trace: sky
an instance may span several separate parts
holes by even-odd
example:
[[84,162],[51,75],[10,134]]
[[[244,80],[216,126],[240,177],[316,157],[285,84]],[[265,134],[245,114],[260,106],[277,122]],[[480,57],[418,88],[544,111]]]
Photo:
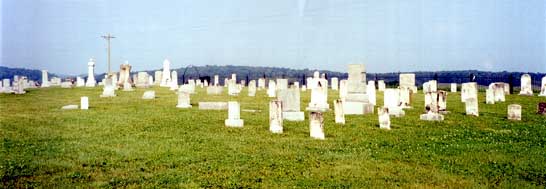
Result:
[[1,40],[0,66],[42,69],[61,74],[83,74],[87,72],[87,63],[90,58],[96,58],[96,73],[107,71],[107,42],[99,36],[110,33],[116,37],[112,42],[112,70],[119,70],[119,65],[128,61],[134,71],[161,68],[164,59],[171,60],[171,68],[185,67],[189,65],[232,65],[285,67],[299,69],[321,69],[346,72],[349,63],[361,63],[366,65],[366,71],[375,73],[425,71],[462,70],[546,72],[546,0],[311,0],[219,0],[157,0],[151,1],[117,0],[0,0]]

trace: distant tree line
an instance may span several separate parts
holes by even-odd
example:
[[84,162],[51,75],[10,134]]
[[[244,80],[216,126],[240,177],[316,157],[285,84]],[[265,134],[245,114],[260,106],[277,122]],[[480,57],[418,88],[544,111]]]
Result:
[[[218,75],[220,79],[220,83],[224,83],[224,78],[230,78],[233,73],[237,75],[237,80],[256,80],[263,77],[267,79],[285,78],[292,82],[297,81],[305,85],[305,77],[312,77],[315,70],[307,69],[297,69],[270,67],[250,66],[238,66],[228,65],[224,66],[210,65],[204,66],[190,66],[171,69],[177,71],[179,83],[184,83],[191,79],[207,79],[210,83],[214,75]],[[388,86],[398,86],[399,73],[414,73],[416,76],[416,85],[419,86],[425,82],[431,80],[438,80],[439,83],[458,83],[471,82],[473,77],[479,85],[487,85],[492,82],[503,82],[510,83],[514,86],[520,86],[520,76],[526,73],[521,72],[489,72],[473,70],[466,70],[462,71],[410,72],[372,73],[367,73],[367,80],[384,80]],[[13,79],[13,75],[18,75],[27,76],[30,80],[41,81],[41,71],[37,70],[20,68],[10,68],[0,66],[0,79],[6,78]],[[346,79],[349,74],[342,72],[338,72],[323,70],[318,70],[321,74],[325,73],[328,78],[337,77],[340,79]],[[542,77],[546,75],[545,73],[527,73],[532,76],[534,86],[540,86]],[[99,81],[104,77],[104,73],[94,75]],[[155,72],[162,69],[157,70],[148,70],[144,71],[153,76]],[[49,73],[49,78],[56,76],[56,74]],[[81,76],[86,79],[87,75],[83,73]],[[76,76],[63,77],[74,79]],[[133,75],[141,71],[133,71]]]

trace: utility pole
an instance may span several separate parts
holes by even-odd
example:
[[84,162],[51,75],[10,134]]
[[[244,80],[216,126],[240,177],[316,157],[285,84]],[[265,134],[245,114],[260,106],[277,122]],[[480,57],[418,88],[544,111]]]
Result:
[[108,60],[107,58],[108,62],[108,74],[107,72],[108,78],[111,74],[110,63],[110,39],[115,38],[115,37],[110,34],[109,34],[105,36],[100,36],[103,38],[107,40],[108,46]]

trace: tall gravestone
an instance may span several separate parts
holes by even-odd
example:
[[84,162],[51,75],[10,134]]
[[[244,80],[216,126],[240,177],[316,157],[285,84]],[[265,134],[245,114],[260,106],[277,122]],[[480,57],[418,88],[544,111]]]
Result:
[[541,85],[541,91],[539,95],[540,96],[546,96],[546,76],[544,76],[543,78],[542,76]]
[[160,86],[163,87],[170,87],[170,84],[172,80],[171,78],[170,65],[170,61],[167,59],[165,59],[163,63],[163,69]]
[[360,115],[368,113],[373,113],[373,104],[369,103],[369,99],[366,93],[366,88],[367,88],[365,68],[364,64],[349,64],[348,67],[347,93],[345,100],[343,104],[344,108],[344,113],[347,115],[353,115],[358,114]]
[[531,76],[528,74],[524,74],[521,76],[521,80],[520,91],[519,95],[531,96],[533,95],[532,84]]
[[178,76],[177,71],[174,71],[174,69],[171,73],[171,80],[172,78],[170,85],[170,90],[177,90],[179,86],[178,83]]
[[104,79],[103,93],[99,96],[102,97],[114,97],[116,96],[115,91],[115,86],[114,82],[112,78],[112,76],[106,76],[108,77]]
[[158,70],[159,71],[155,71],[154,76],[154,85],[158,86],[159,85],[160,85],[162,80],[162,76],[163,72]]
[[148,88],[150,85],[150,77],[147,72],[138,72],[137,77],[136,83],[135,86],[141,88]]
[[345,99],[347,95],[347,80],[341,80],[339,83],[339,96],[342,101],[345,101]]
[[268,88],[267,91],[268,97],[275,97],[276,95],[276,85],[275,81],[271,80],[270,80],[268,84]]
[[269,130],[273,133],[282,133],[283,131],[283,103],[279,100],[271,100],[269,104],[269,121],[270,125]]
[[125,86],[125,83],[131,84],[133,83],[131,80],[130,74],[131,70],[131,65],[127,63],[129,62],[127,61],[126,60],[125,64],[121,64],[120,66],[119,79],[117,83],[118,86]]
[[343,111],[343,101],[340,99],[333,101],[334,105],[335,121],[335,123],[340,124],[345,124],[345,115]]
[[250,80],[248,86],[248,96],[253,97],[256,95],[256,80]]
[[473,98],[477,99],[477,83],[475,82],[469,82],[467,83],[463,83],[461,89],[461,102],[465,103],[467,99]]
[[370,103],[375,106],[377,104],[376,101],[376,92],[375,81],[371,80],[372,81],[368,81],[367,88],[368,89],[366,89],[369,101],[369,103]]
[[339,86],[338,80],[339,81],[337,77],[332,77],[331,80],[331,84],[332,82],[331,86],[332,90],[338,90]]
[[378,80],[378,91],[383,91],[387,88],[386,87],[384,80]]
[[42,82],[41,87],[50,87],[48,76],[48,74],[47,70],[42,70]]
[[95,87],[97,82],[96,81],[94,75],[94,71],[95,63],[94,59],[90,59],[88,63],[88,75],[87,80],[85,86],[88,87]]

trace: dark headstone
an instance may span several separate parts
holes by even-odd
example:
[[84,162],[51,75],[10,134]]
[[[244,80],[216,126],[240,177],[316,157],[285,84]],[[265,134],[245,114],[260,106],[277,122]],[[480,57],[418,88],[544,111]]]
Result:
[[540,102],[537,107],[537,114],[546,115],[546,102]]

